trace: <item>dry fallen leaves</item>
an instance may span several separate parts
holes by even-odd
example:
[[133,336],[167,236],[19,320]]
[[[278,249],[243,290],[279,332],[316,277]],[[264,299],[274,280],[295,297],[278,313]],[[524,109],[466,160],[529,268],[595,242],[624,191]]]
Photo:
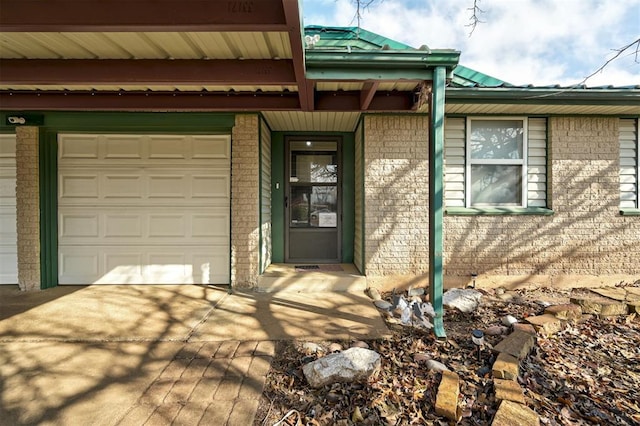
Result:
[[[495,399],[490,368],[496,356],[488,349],[483,350],[479,363],[476,350],[470,339],[471,330],[500,325],[500,317],[511,315],[519,319],[544,311],[544,300],[564,301],[569,293],[542,289],[534,292],[518,291],[516,297],[506,301],[487,292],[480,307],[473,313],[446,311],[444,320],[448,341],[437,341],[429,331],[396,325],[391,326],[392,338],[368,342],[372,349],[381,354],[383,360],[380,374],[368,383],[341,383],[315,390],[306,385],[300,366],[323,354],[308,356],[299,342],[280,342],[277,356],[273,363],[255,425],[310,425],[448,425],[447,421],[434,413],[435,398],[441,373],[429,371],[421,361],[429,357],[443,363],[461,377],[461,394],[459,404],[463,417],[459,425],[484,425],[490,423],[500,402]],[[523,389],[528,406],[538,413],[543,424],[581,425],[592,424],[640,425],[640,318],[630,315],[611,319],[591,318],[548,338],[539,337],[532,353],[522,361],[519,382]],[[495,345],[502,336],[486,336],[488,345]],[[339,343],[346,348],[353,342],[326,342],[325,347],[332,343]],[[292,410],[296,413],[284,418]],[[414,358],[417,353],[425,356]]]

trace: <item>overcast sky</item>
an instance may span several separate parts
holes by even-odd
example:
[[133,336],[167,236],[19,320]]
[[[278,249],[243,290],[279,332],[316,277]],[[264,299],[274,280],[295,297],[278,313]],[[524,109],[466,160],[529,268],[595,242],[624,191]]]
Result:
[[[477,3],[485,12],[479,16],[482,21],[469,38],[469,21],[473,0],[378,0],[364,12],[361,23],[362,28],[414,47],[425,44],[432,48],[453,48],[462,52],[460,64],[516,85],[530,84],[539,85],[557,84],[568,85],[579,83],[606,62],[613,55],[612,50],[626,45],[640,37],[640,0],[481,0]],[[304,25],[356,26],[354,0],[302,0]],[[586,82],[588,86],[609,85],[640,85],[640,55],[634,56],[635,49],[624,54]]]

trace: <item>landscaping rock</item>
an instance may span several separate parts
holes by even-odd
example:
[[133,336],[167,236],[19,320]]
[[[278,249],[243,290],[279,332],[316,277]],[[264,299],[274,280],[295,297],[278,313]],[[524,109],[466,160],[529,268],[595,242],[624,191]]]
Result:
[[356,341],[351,344],[351,347],[357,347],[367,349],[369,349],[369,344],[363,341]]
[[448,367],[442,363],[438,361],[431,359],[426,361],[426,367],[430,370],[440,372],[450,371]]
[[417,296],[421,296],[425,294],[425,289],[423,288],[417,287],[419,288],[409,288],[408,291],[408,296],[410,297]]
[[582,309],[579,305],[575,304],[561,304],[551,306],[545,309],[544,313],[553,315],[557,318],[562,320],[575,321],[579,321],[583,313]]
[[392,304],[391,303],[384,300],[374,300],[374,304],[377,308],[388,311],[392,308]]
[[443,305],[449,308],[453,308],[465,313],[472,312],[476,310],[480,302],[482,295],[480,292],[472,289],[451,289],[444,293],[442,299]]
[[597,294],[614,300],[621,301],[627,301],[627,292],[624,288],[616,287],[606,287],[604,288],[596,288],[589,290],[592,292]]
[[510,315],[505,315],[507,316],[502,317],[501,321],[505,326],[509,327],[518,322],[518,320],[514,317]]
[[640,301],[632,301],[634,302],[627,302],[629,313],[640,313]]
[[492,426],[512,426],[516,425],[521,426],[540,426],[540,421],[539,417],[535,412],[524,405],[503,399],[493,419]]
[[378,290],[372,287],[370,287],[367,289],[367,293],[371,299],[375,301],[379,301],[383,299],[382,298]]
[[381,356],[376,352],[368,349],[358,348],[351,348],[344,351],[326,356],[303,366],[303,372],[307,381],[312,387],[317,388],[338,382],[350,382],[363,381],[374,375],[379,371],[381,364]]
[[536,335],[536,330],[534,326],[530,324],[516,323],[517,324],[513,324],[513,331],[518,330],[529,333],[533,335]]
[[517,358],[513,356],[506,353],[500,353],[493,364],[492,371],[494,378],[500,379],[513,380],[517,380],[519,373],[519,362]]
[[622,315],[628,315],[628,307],[626,302],[618,301],[600,296],[571,296],[570,301],[581,306],[583,313],[599,315],[600,317],[604,317]]
[[484,332],[485,335],[493,336],[498,335],[507,334],[508,330],[508,328],[504,326],[492,326],[485,329]]
[[342,345],[341,345],[338,343],[331,343],[328,348],[328,352],[333,353],[342,351],[343,349]]
[[529,354],[535,343],[535,336],[524,331],[516,330],[496,345],[494,347],[494,351],[511,355],[519,359],[523,359]]
[[506,302],[510,302],[517,298],[517,293],[510,291],[499,294],[497,296],[498,300],[499,299]]
[[523,391],[517,381],[512,380],[494,379],[495,397],[500,400],[505,400],[512,401],[525,404],[525,400]]
[[538,333],[545,336],[550,336],[555,334],[559,332],[564,329],[564,325],[563,321],[551,314],[546,314],[542,315],[525,318],[528,323],[533,325]]
[[458,399],[460,391],[459,382],[459,377],[455,372],[445,371],[442,374],[442,378],[437,392],[435,408],[437,415],[443,416],[453,421],[458,421],[460,417],[458,406]]

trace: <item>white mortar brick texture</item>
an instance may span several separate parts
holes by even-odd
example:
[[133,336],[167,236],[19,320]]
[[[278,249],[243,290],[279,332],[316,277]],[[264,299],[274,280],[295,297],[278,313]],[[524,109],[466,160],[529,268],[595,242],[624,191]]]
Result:
[[39,166],[39,132],[37,127],[16,127],[16,164],[17,168],[16,177],[17,246],[18,254],[18,280],[19,288],[24,291],[40,290],[40,241]]
[[548,184],[549,207],[554,209],[554,216],[445,216],[445,276],[468,276],[472,273],[511,276],[549,275],[551,279],[582,275],[604,277],[617,274],[640,276],[640,222],[637,217],[619,216],[619,166],[618,117],[553,117],[549,119]]
[[369,115],[364,120],[365,166],[365,242],[366,272],[369,277],[396,275],[418,275],[428,273],[428,117],[415,115],[375,116]]
[[236,115],[232,136],[232,195],[231,206],[232,210],[231,263],[231,282],[233,287],[248,288],[256,286],[259,269],[259,216],[258,212],[259,188],[259,130],[259,120],[257,115]]

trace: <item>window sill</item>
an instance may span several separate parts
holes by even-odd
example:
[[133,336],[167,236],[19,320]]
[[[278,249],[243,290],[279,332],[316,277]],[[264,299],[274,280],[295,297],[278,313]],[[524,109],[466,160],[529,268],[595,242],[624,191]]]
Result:
[[625,209],[620,209],[620,215],[625,216],[640,216],[640,209],[632,208],[627,208]]
[[550,209],[537,207],[528,208],[508,207],[498,207],[476,208],[454,207],[450,208],[446,208],[444,212],[448,215],[470,216],[485,215],[553,215],[554,211]]

